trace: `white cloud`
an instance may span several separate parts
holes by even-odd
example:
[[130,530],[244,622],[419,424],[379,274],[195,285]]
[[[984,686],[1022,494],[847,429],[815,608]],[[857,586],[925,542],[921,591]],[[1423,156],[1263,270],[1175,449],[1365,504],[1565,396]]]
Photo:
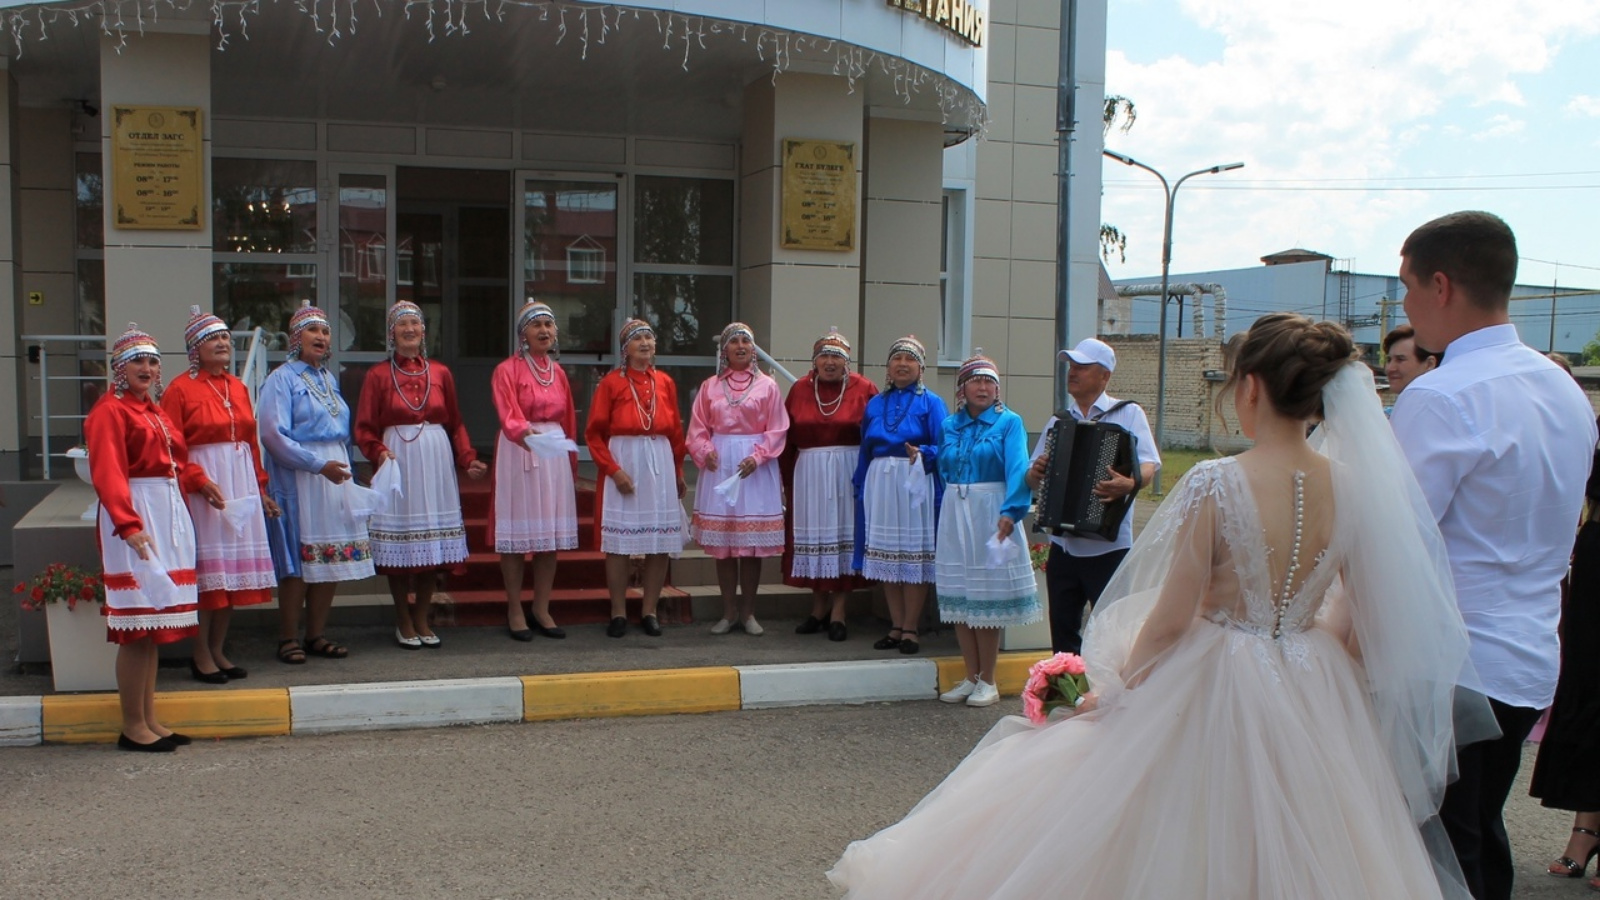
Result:
[[[1535,107],[1532,87],[1568,46],[1600,33],[1600,0],[1553,3],[1507,3],[1502,0],[1355,0],[1340,4],[1287,4],[1277,0],[1175,0],[1187,21],[1175,31],[1204,31],[1224,49],[1201,62],[1175,55],[1140,60],[1137,47],[1108,47],[1106,87],[1136,101],[1140,118],[1130,133],[1108,135],[1107,144],[1159,168],[1172,179],[1191,169],[1243,158],[1244,170],[1196,177],[1181,189],[1174,233],[1174,271],[1252,264],[1258,256],[1296,244],[1340,256],[1367,253],[1356,265],[1360,271],[1392,270],[1394,249],[1412,226],[1457,204],[1491,202],[1442,192],[1346,190],[1387,177],[1534,171],[1511,144],[1535,140],[1526,121]],[[1145,275],[1159,270],[1160,189],[1147,174],[1108,163],[1102,217],[1131,235],[1127,264],[1113,267],[1114,278]],[[1600,117],[1600,97],[1576,96],[1565,107],[1570,113]],[[1111,15],[1149,17],[1155,10],[1112,3]],[[1394,186],[1419,187],[1425,182],[1405,181]]]

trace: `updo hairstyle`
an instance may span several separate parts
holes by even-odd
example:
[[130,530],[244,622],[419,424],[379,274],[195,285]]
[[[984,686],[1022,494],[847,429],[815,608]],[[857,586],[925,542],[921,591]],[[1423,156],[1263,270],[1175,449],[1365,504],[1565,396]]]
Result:
[[1322,390],[1345,365],[1358,357],[1358,351],[1348,331],[1340,325],[1329,321],[1317,322],[1305,316],[1292,313],[1273,313],[1257,319],[1234,350],[1226,390],[1233,390],[1246,375],[1256,375],[1261,380],[1270,404],[1282,415],[1301,420],[1319,419],[1323,416]]

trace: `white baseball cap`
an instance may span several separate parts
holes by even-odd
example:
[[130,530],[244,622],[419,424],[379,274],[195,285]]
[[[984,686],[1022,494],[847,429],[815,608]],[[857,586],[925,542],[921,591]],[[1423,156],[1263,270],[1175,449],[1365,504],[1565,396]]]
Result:
[[1112,347],[1098,339],[1090,338],[1082,341],[1073,349],[1060,351],[1057,357],[1082,365],[1099,364],[1109,372],[1114,372],[1116,364],[1116,354]]

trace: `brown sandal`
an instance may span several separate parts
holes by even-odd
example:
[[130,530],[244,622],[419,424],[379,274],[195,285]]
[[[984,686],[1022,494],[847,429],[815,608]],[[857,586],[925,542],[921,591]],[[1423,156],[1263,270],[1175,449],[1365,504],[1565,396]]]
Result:
[[348,655],[348,649],[322,636],[306,638],[305,649],[308,654],[330,659],[345,659]]
[[279,640],[277,654],[278,661],[286,664],[297,665],[304,664],[307,660],[306,653],[296,638]]

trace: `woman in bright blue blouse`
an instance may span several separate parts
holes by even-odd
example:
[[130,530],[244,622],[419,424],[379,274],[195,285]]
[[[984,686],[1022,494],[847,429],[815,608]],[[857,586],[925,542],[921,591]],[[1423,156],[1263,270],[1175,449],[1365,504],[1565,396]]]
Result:
[[[350,412],[327,365],[332,343],[327,314],[307,302],[291,316],[289,360],[265,379],[257,401],[264,466],[269,476],[269,493],[283,514],[268,521],[268,539],[279,581],[280,662],[303,665],[308,654],[335,659],[346,657],[348,648],[326,638],[324,631],[338,582],[371,578],[374,570],[366,522],[352,510],[344,484],[352,478],[348,451]],[[306,608],[305,638],[302,644],[299,631],[302,602]]]
[[943,401],[921,384],[926,350],[914,336],[906,336],[891,345],[887,366],[889,379],[886,391],[871,399],[866,406],[857,466],[853,479],[858,517],[853,566],[867,578],[881,581],[893,624],[888,635],[873,644],[876,649],[912,654],[919,652],[918,625],[926,597],[927,585],[935,581],[935,539],[936,515],[943,489],[936,467],[943,423],[948,413]]
[[939,699],[981,708],[999,701],[994,672],[1003,628],[1039,621],[1043,616],[1025,539],[1017,524],[1028,515],[1031,497],[1025,479],[1030,457],[1022,418],[1001,403],[998,368],[980,352],[964,363],[957,377],[958,410],[945,420],[938,462],[939,474],[946,485],[937,535],[937,592],[941,621],[954,624],[967,678]]

